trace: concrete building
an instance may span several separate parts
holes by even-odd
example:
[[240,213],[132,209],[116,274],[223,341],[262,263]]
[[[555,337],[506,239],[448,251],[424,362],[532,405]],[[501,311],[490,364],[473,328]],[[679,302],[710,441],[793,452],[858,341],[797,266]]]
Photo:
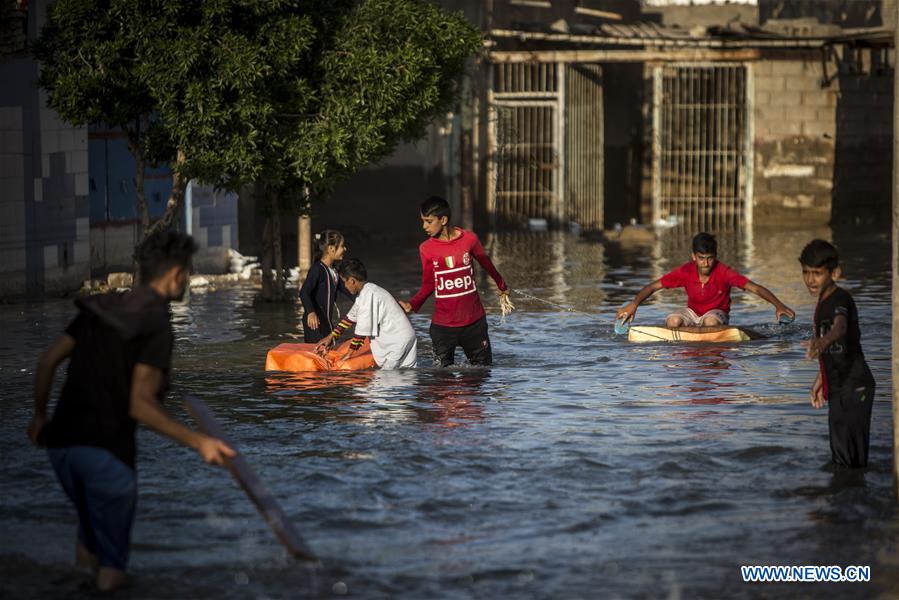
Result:
[[[450,199],[460,224],[480,230],[524,227],[533,218],[561,227],[599,230],[630,221],[681,223],[686,227],[745,228],[749,226],[886,221],[890,212],[894,54],[891,45],[896,0],[441,0],[443,7],[461,11],[485,33],[484,51],[472,61],[456,108],[432,126],[426,140],[399,148],[391,157],[358,173],[313,209],[313,231],[332,226],[345,232],[352,245],[383,248],[421,240],[416,206],[427,196],[438,193]],[[0,87],[0,296],[73,290],[87,277],[127,267],[139,233],[135,210],[133,164],[120,133],[97,126],[76,129],[60,121],[36,86],[39,67],[28,55],[28,44],[39,32],[47,2],[17,0],[0,4],[0,79],[13,84]],[[262,227],[251,197],[238,200],[199,189],[182,225],[209,247],[199,265],[205,270],[217,271],[229,246],[257,255]],[[160,214],[170,186],[168,170],[146,170],[145,191],[152,214]],[[296,264],[296,220],[284,218],[285,264]]]
[[5,84],[0,87],[0,296],[20,295],[29,292],[59,292],[76,288],[90,275],[90,236],[88,184],[87,128],[72,128],[62,122],[54,112],[45,108],[45,98],[36,85],[39,72],[37,63],[28,55],[28,41],[36,37],[39,24],[33,2],[5,2],[0,17],[2,46],[0,53],[0,78]]
[[367,235],[385,237],[392,227],[418,235],[415,212],[419,201],[434,192],[450,197],[463,223],[479,228],[522,227],[535,217],[566,228],[573,221],[583,230],[610,228],[614,223],[666,221],[716,229],[750,226],[882,221],[890,215],[893,61],[891,26],[896,4],[890,0],[756,0],[489,0],[466,2],[441,1],[448,9],[461,9],[485,33],[485,51],[474,65],[457,110],[433,128],[429,139],[415,147],[404,147],[382,165],[372,166],[337,190],[329,204],[316,207],[312,228],[356,226],[346,215],[366,215]]
[[[882,26],[882,2],[840,3],[805,3],[806,14],[801,3],[760,2],[757,24],[747,17],[743,2],[730,20],[713,26],[707,13],[691,22],[683,3],[655,0],[643,4],[639,22],[629,23],[607,11],[584,12],[585,2],[568,2],[571,17],[536,26],[532,21],[507,30],[495,25],[489,32],[486,109],[490,115],[486,142],[486,205],[495,222],[540,217],[562,223],[575,221],[585,228],[607,227],[630,216],[646,223],[675,219],[691,227],[722,228],[793,223],[817,224],[846,219],[875,221],[887,215],[890,204],[892,86],[893,68],[890,30]],[[584,121],[581,95],[586,72],[593,72],[589,103],[604,116],[595,127]],[[583,189],[583,169],[601,171],[606,182],[591,189]],[[533,130],[547,101],[555,102],[549,128]],[[523,164],[550,172],[536,182],[520,174]],[[622,172],[640,171],[639,199]],[[604,22],[586,25],[577,15],[604,16]],[[534,84],[545,70],[555,76],[554,82]],[[675,7],[678,22],[666,22],[666,10]],[[619,163],[607,164],[605,157],[619,154]],[[695,5],[691,14],[705,13],[708,7]],[[535,203],[537,190],[548,199]],[[626,134],[640,131],[640,140]],[[551,151],[535,149],[550,144]],[[585,130],[594,136],[584,141]]]
[[[130,270],[134,248],[140,237],[136,206],[134,159],[129,155],[123,133],[98,125],[76,128],[62,121],[57,113],[47,107],[46,96],[38,87],[39,66],[29,53],[30,44],[36,39],[44,22],[48,2],[18,0],[0,3],[0,92],[0,297],[63,293],[78,289],[84,280],[116,270]],[[191,231],[202,247],[194,266],[202,272],[222,272],[228,265],[227,250],[237,246],[237,197],[191,184],[193,204],[187,211],[179,227]],[[144,175],[144,189],[152,218],[162,214],[171,188],[170,170],[147,168]]]

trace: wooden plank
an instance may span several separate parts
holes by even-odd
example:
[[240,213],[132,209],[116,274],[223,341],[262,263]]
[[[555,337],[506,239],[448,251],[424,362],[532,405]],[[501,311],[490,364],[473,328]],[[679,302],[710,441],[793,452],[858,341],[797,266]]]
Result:
[[594,17],[618,21],[621,21],[623,18],[622,14],[613,12],[589,8],[581,6],[576,6],[575,9],[576,14],[581,14]]
[[184,399],[186,407],[203,432],[224,442],[237,452],[233,458],[225,458],[225,465],[255,505],[262,516],[272,529],[279,540],[293,556],[301,560],[317,562],[317,558],[290,522],[278,503],[248,464],[244,457],[230,440],[208,406],[196,397],[189,396]]

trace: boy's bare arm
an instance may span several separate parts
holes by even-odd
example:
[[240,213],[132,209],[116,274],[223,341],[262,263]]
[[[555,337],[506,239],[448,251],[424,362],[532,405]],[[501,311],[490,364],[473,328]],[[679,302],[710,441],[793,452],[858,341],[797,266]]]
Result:
[[620,309],[616,315],[616,320],[625,317],[626,321],[631,321],[634,317],[638,306],[649,297],[657,291],[664,287],[660,280],[655,280],[641,289],[637,294],[632,302]]
[[487,254],[479,240],[474,245],[472,249],[472,254],[475,259],[494,281],[501,295],[502,294],[508,293],[508,287],[506,283]]
[[826,402],[826,399],[823,392],[823,382],[821,372],[819,371],[813,384],[810,394],[810,402],[814,408],[822,408]]
[[406,313],[417,312],[425,301],[433,292],[435,285],[433,263],[420,251],[420,258],[422,266],[422,275],[420,289],[409,301],[399,301],[399,303]]
[[53,342],[49,348],[40,356],[35,377],[34,414],[27,430],[29,438],[34,444],[38,444],[38,436],[47,419],[47,409],[49,401],[49,397],[56,369],[66,359],[71,355],[75,347],[75,340],[69,334],[63,334]]
[[744,287],[745,290],[755,294],[773,305],[776,310],[776,318],[780,318],[781,315],[786,315],[791,319],[795,318],[795,312],[784,304],[768,289],[750,280]]
[[834,320],[832,327],[825,335],[808,340],[807,358],[812,359],[816,359],[823,353],[826,348],[846,334],[848,327],[847,320],[844,315],[837,315]]
[[130,415],[133,419],[150,427],[161,434],[196,450],[207,463],[223,464],[225,457],[234,457],[235,451],[222,441],[191,429],[171,418],[155,399],[162,382],[163,374],[160,368],[138,363],[133,372],[130,399]]
[[324,356],[334,341],[335,337],[333,332],[323,338],[318,342],[314,348],[315,353],[321,356]]

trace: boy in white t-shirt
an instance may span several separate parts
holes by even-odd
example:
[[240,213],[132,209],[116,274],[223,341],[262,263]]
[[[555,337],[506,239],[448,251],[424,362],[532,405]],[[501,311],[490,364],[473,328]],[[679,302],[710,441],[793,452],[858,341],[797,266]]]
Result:
[[412,368],[416,366],[417,342],[414,330],[404,310],[389,292],[367,280],[367,272],[362,262],[356,259],[342,261],[337,272],[349,292],[356,295],[355,302],[345,318],[315,348],[322,354],[346,331],[355,326],[354,338],[347,353],[341,360],[349,358],[362,346],[365,337],[370,337],[371,350],[376,364],[382,369]]

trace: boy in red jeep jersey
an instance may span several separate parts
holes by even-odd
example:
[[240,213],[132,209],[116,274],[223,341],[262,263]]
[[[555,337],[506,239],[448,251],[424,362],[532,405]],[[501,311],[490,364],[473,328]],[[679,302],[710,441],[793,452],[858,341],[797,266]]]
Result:
[[471,365],[492,365],[492,355],[485,312],[476,287],[472,261],[476,260],[494,280],[502,296],[508,294],[508,287],[486,254],[475,233],[456,227],[449,227],[451,211],[447,200],[433,195],[421,204],[421,217],[424,231],[431,237],[420,245],[420,256],[422,264],[422,282],[420,290],[409,302],[399,302],[406,312],[418,311],[431,293],[435,293],[435,308],[429,332],[431,337],[434,353],[441,367],[453,365],[456,346],[461,346]]
[[717,260],[717,241],[712,234],[701,232],[694,237],[692,243],[692,261],[684,264],[641,289],[633,301],[618,311],[616,320],[623,319],[627,323],[634,318],[638,306],[659,289],[682,287],[686,289],[688,305],[672,313],[666,318],[666,327],[728,325],[731,287],[737,287],[753,293],[772,304],[776,310],[775,318],[779,319],[783,314],[792,321],[796,314],[766,288],[755,283]]

